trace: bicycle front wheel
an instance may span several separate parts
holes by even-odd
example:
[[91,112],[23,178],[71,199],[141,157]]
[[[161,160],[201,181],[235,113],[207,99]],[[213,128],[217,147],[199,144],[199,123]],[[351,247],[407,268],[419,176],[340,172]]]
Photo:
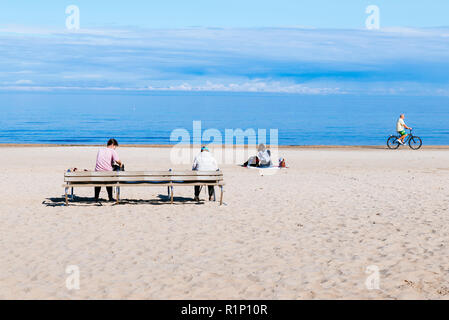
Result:
[[409,147],[414,150],[416,150],[420,149],[422,145],[422,141],[421,138],[417,137],[418,136],[414,136],[410,138],[409,143]]
[[389,149],[395,149],[399,148],[399,142],[397,141],[399,137],[394,136],[390,136],[387,141],[387,145]]

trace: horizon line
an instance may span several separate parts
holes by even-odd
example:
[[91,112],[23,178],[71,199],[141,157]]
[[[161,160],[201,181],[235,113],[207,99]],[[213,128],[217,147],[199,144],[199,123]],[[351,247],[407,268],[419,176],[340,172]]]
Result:
[[[382,149],[389,150],[387,146],[381,145],[277,145],[276,148],[281,149],[378,149],[378,150]],[[0,148],[30,148],[35,147],[42,148],[49,147],[53,148],[60,147],[104,147],[106,144],[94,144],[90,145],[84,144],[59,144],[27,143],[0,143]],[[186,148],[201,148],[202,144],[120,144],[119,148],[171,148],[175,146]],[[217,147],[234,148],[242,148],[257,147],[259,144],[249,144],[239,145],[233,144],[231,145],[221,144],[211,145],[211,148]],[[449,145],[426,145],[421,148],[430,150],[435,149],[449,150]],[[271,147],[270,143],[265,146]]]

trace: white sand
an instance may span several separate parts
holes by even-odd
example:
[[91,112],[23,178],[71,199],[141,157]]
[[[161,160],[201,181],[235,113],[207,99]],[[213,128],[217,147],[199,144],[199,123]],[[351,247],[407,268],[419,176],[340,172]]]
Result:
[[[72,147],[12,148],[0,148],[2,167],[0,174],[0,298],[43,299],[123,298],[152,299],[282,299],[329,298],[393,299],[414,298],[447,299],[449,295],[449,150],[328,150],[290,149],[280,150],[290,168],[271,176],[261,176],[257,170],[249,170],[233,165],[223,165],[226,183],[223,207],[207,202],[199,205],[191,201],[193,191],[189,188],[174,188],[179,201],[172,205],[160,200],[157,195],[166,195],[166,188],[122,188],[122,198],[148,201],[133,201],[118,206],[108,203],[100,206],[84,201],[76,202],[70,207],[62,206],[63,171],[69,167],[93,168],[97,148]],[[164,170],[170,167],[190,169],[186,166],[170,166],[169,148],[119,148],[119,154],[129,170]],[[380,271],[380,290],[368,290],[365,285],[366,267],[376,265]],[[80,290],[66,289],[67,265],[77,265],[80,271]],[[80,197],[93,197],[93,189],[79,189],[74,193]]]

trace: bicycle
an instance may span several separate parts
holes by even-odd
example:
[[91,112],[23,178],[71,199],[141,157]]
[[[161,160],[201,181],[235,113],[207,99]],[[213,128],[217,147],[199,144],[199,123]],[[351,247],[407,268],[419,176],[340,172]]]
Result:
[[[412,131],[414,130],[410,129],[410,134],[406,137],[404,141],[404,145],[408,143],[409,147],[414,150],[417,150],[421,148],[422,144],[422,140],[420,137],[416,136],[413,135]],[[401,144],[400,144],[398,140],[401,137],[398,135],[391,135],[387,140],[387,145],[389,149],[398,149]]]

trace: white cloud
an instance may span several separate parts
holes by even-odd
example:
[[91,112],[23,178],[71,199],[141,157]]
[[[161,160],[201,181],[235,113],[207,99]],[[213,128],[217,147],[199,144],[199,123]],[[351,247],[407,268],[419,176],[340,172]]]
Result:
[[129,87],[92,87],[70,86],[0,86],[0,90],[13,91],[77,91],[81,90],[86,91],[137,91],[141,92],[148,91],[179,91],[202,92],[256,92],[279,93],[304,94],[342,94],[347,93],[337,88],[330,88],[310,87],[298,84],[292,84],[277,82],[254,81],[239,83],[213,83],[208,81],[204,84],[183,83],[178,85],[168,86]]
[[[166,90],[246,92],[272,92],[306,94],[378,92],[415,93],[425,86],[427,94],[433,90],[436,94],[449,83],[449,44],[446,40],[449,33],[447,28],[420,29],[400,28],[389,28],[378,31],[368,30],[331,30],[292,28],[226,29],[191,28],[167,30],[122,29],[84,30],[75,33],[64,30],[34,29],[13,26],[0,29],[0,40],[2,47],[0,54],[0,81],[3,85],[2,90],[16,86],[20,90]],[[19,76],[22,72],[27,73],[26,80]]]
[[298,84],[281,83],[277,81],[273,82],[258,81],[254,81],[239,83],[230,83],[226,84],[220,83],[213,83],[208,81],[203,85],[194,85],[187,83],[183,83],[180,85],[165,87],[149,87],[146,89],[153,91],[193,91],[222,92],[258,92],[281,93],[310,94],[340,94],[345,93],[338,88],[314,88]]
[[101,79],[103,76],[99,74],[70,74],[69,75],[65,75],[64,74],[63,79]]
[[14,83],[17,84],[24,84],[28,85],[33,83],[33,81],[29,80],[18,80]]

